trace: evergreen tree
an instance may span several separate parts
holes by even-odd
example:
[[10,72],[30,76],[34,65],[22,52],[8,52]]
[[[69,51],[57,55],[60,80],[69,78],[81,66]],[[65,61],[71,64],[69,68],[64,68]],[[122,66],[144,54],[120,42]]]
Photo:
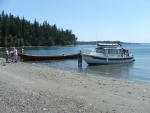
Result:
[[62,29],[57,28],[56,24],[52,25],[51,25],[46,21],[43,22],[43,24],[39,24],[37,20],[35,19],[34,23],[30,23],[30,21],[28,21],[23,17],[21,20],[19,16],[16,17],[11,14],[5,14],[3,10],[2,13],[0,15],[0,46],[4,47],[7,46],[43,46],[62,45],[69,45],[76,44],[77,38],[72,32],[71,30],[67,30],[65,31]]

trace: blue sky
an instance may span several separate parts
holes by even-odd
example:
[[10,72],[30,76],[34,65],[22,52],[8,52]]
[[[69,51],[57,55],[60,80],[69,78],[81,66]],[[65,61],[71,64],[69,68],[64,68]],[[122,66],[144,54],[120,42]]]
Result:
[[10,13],[21,18],[24,16],[25,19],[31,21],[29,22],[34,22],[35,18],[39,23],[43,23],[45,21],[49,22],[50,26],[56,24],[58,28],[63,28],[64,30],[69,29],[78,37],[78,41],[113,41],[134,42],[138,42],[146,43],[144,42],[150,43],[150,0],[0,0],[0,12],[4,11],[6,13]]

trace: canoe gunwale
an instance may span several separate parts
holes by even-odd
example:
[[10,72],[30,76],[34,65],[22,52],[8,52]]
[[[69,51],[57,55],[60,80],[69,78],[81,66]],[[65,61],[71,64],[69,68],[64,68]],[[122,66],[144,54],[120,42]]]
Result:
[[76,54],[62,55],[56,55],[52,56],[44,55],[46,56],[42,55],[44,56],[40,55],[34,55],[22,54],[18,54],[21,58],[22,59],[24,60],[22,61],[37,61],[50,60],[56,60],[69,59],[77,59],[78,53]]

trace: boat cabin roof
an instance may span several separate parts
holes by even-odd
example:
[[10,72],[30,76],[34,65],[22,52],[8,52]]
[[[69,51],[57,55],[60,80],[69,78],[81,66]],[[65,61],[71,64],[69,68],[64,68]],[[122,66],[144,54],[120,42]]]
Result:
[[100,45],[120,45],[116,43],[98,43],[97,45],[99,46]]
[[119,50],[123,49],[118,47],[116,48],[97,48],[95,49],[99,49],[110,50]]
[[123,48],[102,48],[106,50],[110,49],[113,50],[111,49],[115,50],[119,50]]
[[120,45],[116,43],[98,43],[97,46],[99,48],[107,48],[107,49],[111,48],[115,49],[120,47]]
[[119,44],[115,43],[98,43],[97,46],[119,46]]

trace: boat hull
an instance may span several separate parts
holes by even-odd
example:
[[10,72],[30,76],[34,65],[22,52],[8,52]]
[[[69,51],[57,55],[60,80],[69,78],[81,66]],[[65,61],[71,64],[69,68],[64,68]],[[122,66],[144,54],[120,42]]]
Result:
[[37,61],[50,60],[55,60],[68,59],[77,59],[78,54],[62,55],[50,56],[46,56],[32,55],[24,54],[19,54],[19,56],[22,57],[20,58],[24,60],[22,61]]
[[84,54],[82,54],[82,56],[85,62],[90,65],[100,65],[113,64],[124,63],[136,61],[134,59],[134,57],[129,56],[131,57],[127,56],[129,57],[123,57],[113,58],[109,58],[96,56]]

